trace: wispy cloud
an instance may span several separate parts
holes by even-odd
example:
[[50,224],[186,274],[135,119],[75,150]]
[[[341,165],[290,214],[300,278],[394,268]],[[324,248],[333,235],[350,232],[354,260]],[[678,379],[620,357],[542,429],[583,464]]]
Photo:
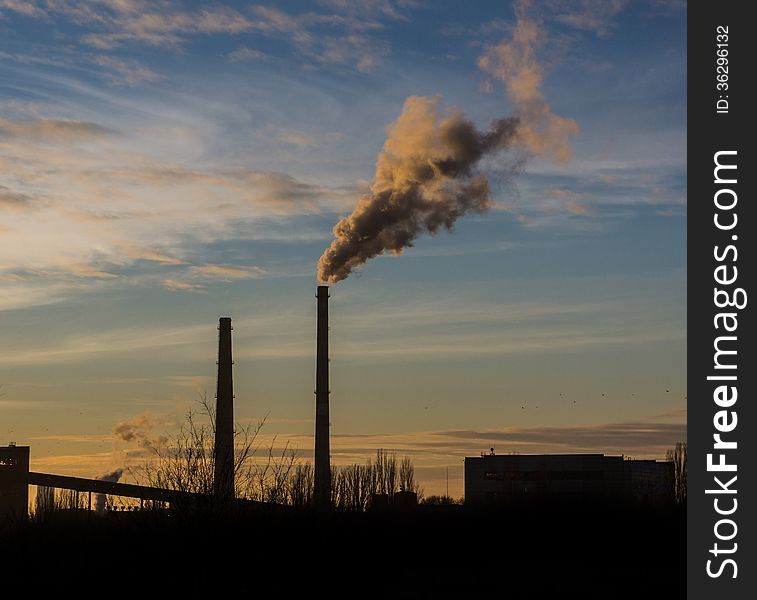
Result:
[[137,62],[138,61],[121,59],[108,56],[99,56],[94,59],[96,64],[104,68],[106,78],[112,83],[116,85],[124,85],[133,86],[145,82],[155,82],[163,77],[148,67]]
[[[306,63],[350,66],[361,71],[368,71],[379,65],[388,52],[388,44],[369,34],[383,28],[382,21],[405,20],[404,10],[413,3],[381,1],[347,3],[336,0],[322,3],[325,12],[311,11],[295,14],[271,5],[255,5],[244,12],[226,5],[208,4],[189,9],[172,3],[157,3],[140,0],[120,0],[116,2],[96,2],[83,4],[69,0],[42,0],[23,2],[16,0],[4,0],[0,7],[28,18],[35,18],[50,22],[56,19],[65,19],[82,30],[80,38],[84,44],[103,50],[111,50],[130,44],[178,48],[193,36],[219,35],[236,36],[253,33],[286,40]],[[153,81],[157,76],[148,68],[106,57],[101,64],[119,74],[122,81],[130,85],[142,81]],[[262,60],[269,55],[243,45],[228,55],[231,61]]]
[[[18,53],[0,52],[0,61],[4,61],[28,66],[41,67],[50,67],[63,72],[91,72],[114,86],[127,86],[132,87],[143,83],[159,81],[165,77],[133,58],[121,58],[105,55],[94,55],[89,52],[85,53],[76,53],[70,49],[66,52],[52,57],[46,54]],[[31,115],[39,115],[47,106],[31,102],[23,103],[12,102],[6,103],[6,107],[22,114]]]
[[500,332],[478,333],[462,333],[418,334],[400,345],[387,339],[366,341],[354,340],[341,342],[332,353],[335,359],[350,360],[357,358],[368,358],[401,361],[409,359],[428,359],[449,356],[476,356],[519,355],[579,351],[606,347],[650,346],[659,343],[685,339],[685,331],[675,329],[638,331],[619,327],[588,328],[583,326],[563,327],[551,330],[511,332],[506,338]]
[[263,276],[267,273],[264,269],[254,266],[247,266],[204,264],[191,266],[177,273],[175,277],[165,279],[161,282],[163,287],[176,291],[204,291],[211,282],[230,282],[234,280],[240,280],[251,279]]
[[247,46],[240,46],[233,51],[227,54],[227,58],[233,62],[261,61],[270,60],[271,56],[264,52],[250,48]]
[[592,210],[587,206],[575,200],[570,199],[565,201],[564,205],[566,211],[572,214],[580,216],[589,217],[593,214]]
[[419,4],[418,0],[319,0],[320,4],[333,9],[339,14],[365,18],[368,17],[385,17],[393,20],[404,21],[408,20],[407,10]]
[[194,283],[173,278],[169,278],[162,280],[161,285],[167,289],[177,291],[203,291],[207,288],[205,285]]
[[18,138],[42,142],[66,143],[72,141],[95,139],[100,139],[109,133],[108,129],[99,125],[82,121],[43,119],[23,121],[16,121],[5,119],[0,119],[0,137]]
[[600,36],[608,35],[613,30],[615,23],[615,17],[628,5],[628,0],[549,0],[548,5],[557,21],[578,29],[593,32]]
[[35,2],[26,0],[0,0],[0,9],[3,9],[18,13],[25,16],[38,18],[47,16],[46,12],[38,5]]
[[39,435],[31,436],[27,439],[34,441],[51,441],[68,442],[89,444],[93,443],[97,444],[104,443],[108,443],[112,441],[112,435],[106,434],[55,434],[53,435]]
[[104,452],[73,454],[58,454],[45,457],[31,455],[31,470],[45,472],[53,472],[57,474],[84,477],[95,477],[115,465],[115,457],[111,451]]
[[[556,298],[551,302],[510,303],[461,301],[452,294],[441,298],[434,296],[408,297],[398,306],[374,305],[369,298],[339,296],[346,304],[339,317],[340,326],[332,331],[332,358],[339,361],[379,360],[390,363],[451,357],[517,356],[594,351],[601,348],[640,347],[685,340],[685,322],[657,315],[643,293],[635,295],[615,285],[617,296],[604,294],[589,302],[579,302],[565,298]],[[102,358],[108,355],[173,345],[177,355],[191,355],[209,330],[201,324],[179,328],[115,330],[107,334],[78,335],[25,348],[0,346],[0,365],[39,364],[86,361],[95,352]],[[244,318],[236,320],[237,340],[236,356],[240,359],[267,359],[312,357],[312,324],[307,314],[286,312]],[[153,283],[175,291],[204,291],[220,282],[239,282],[266,275],[261,269],[250,265],[207,264],[176,265],[172,276],[158,279]],[[249,331],[254,331],[255,343],[247,343]],[[94,279],[102,284],[111,280]]]
[[0,210],[5,210],[13,212],[29,210],[33,207],[33,199],[28,195],[23,193],[15,192],[3,186],[0,186]]
[[44,306],[62,302],[70,298],[77,290],[77,286],[59,281],[27,281],[23,278],[6,273],[0,272],[0,280],[3,284],[3,292],[0,296],[0,311],[7,311],[17,309]]
[[646,454],[659,453],[660,449],[671,447],[677,441],[686,439],[687,423],[641,422],[629,422],[611,423],[594,426],[577,426],[510,428],[499,430],[452,430],[439,433],[443,437],[469,442],[476,442],[480,445],[495,443],[504,451],[538,452],[562,452],[600,451],[613,454],[642,452]]
[[145,210],[133,211],[123,211],[117,212],[106,210],[100,210],[73,208],[65,211],[65,218],[75,222],[87,224],[92,223],[104,223],[132,219],[141,219],[150,218],[151,213]]
[[[435,467],[456,464],[465,456],[476,456],[492,447],[500,454],[511,453],[535,454],[556,453],[601,453],[609,455],[628,455],[637,458],[649,458],[664,459],[666,450],[687,438],[686,422],[674,422],[637,420],[589,425],[570,425],[551,427],[514,427],[483,429],[416,431],[389,434],[340,432],[332,434],[331,451],[334,464],[345,464],[366,461],[374,456],[377,449],[382,448],[401,456],[409,456],[421,467]],[[273,435],[263,432],[260,439],[263,446],[274,443],[277,451],[283,450],[282,440],[286,440],[304,456],[310,456],[313,446],[313,436],[300,434],[277,434],[275,441]]]
[[26,411],[49,410],[55,403],[48,401],[23,399],[25,400],[17,400],[0,398],[0,410]]
[[252,29],[252,21],[236,10],[227,6],[209,5],[192,11],[184,10],[170,3],[155,3],[142,0],[126,0],[83,3],[67,0],[43,0],[24,2],[4,0],[1,7],[25,16],[47,19],[64,18],[81,27],[88,27],[96,31],[83,34],[82,39],[86,44],[103,49],[110,49],[129,42],[158,46],[179,46],[187,36],[202,34],[237,34]]
[[343,138],[342,134],[338,132],[327,132],[311,133],[290,129],[283,129],[278,132],[278,139],[287,144],[304,148],[309,148],[319,146],[339,140]]
[[171,255],[167,252],[129,242],[114,242],[119,255],[132,260],[141,260],[155,262],[166,265],[177,265],[182,263],[181,260]]
[[388,44],[368,34],[383,28],[382,22],[374,17],[397,18],[396,12],[351,10],[346,13],[327,14],[311,12],[296,14],[291,14],[277,7],[259,5],[252,8],[255,19],[255,29],[268,36],[280,38],[289,42],[302,59],[309,63],[351,66],[360,71],[370,71],[381,63],[389,51]]
[[196,345],[204,339],[212,329],[205,326],[188,326],[158,330],[154,328],[128,328],[101,333],[74,335],[46,343],[42,346],[16,352],[8,348],[0,349],[0,364],[9,366],[13,365],[63,363],[75,362],[96,355],[104,356],[109,353],[125,353],[144,350]]
[[211,277],[216,277],[222,279],[248,279],[266,274],[265,270],[254,266],[238,266],[222,265],[206,264],[208,265],[193,266],[189,268],[190,273]]
[[115,278],[118,277],[117,275],[97,268],[91,264],[83,263],[72,263],[67,266],[68,272],[76,277],[84,278],[105,279]]
[[282,130],[279,134],[279,139],[288,144],[303,147],[311,147],[316,145],[317,141],[316,137],[299,131],[289,130]]

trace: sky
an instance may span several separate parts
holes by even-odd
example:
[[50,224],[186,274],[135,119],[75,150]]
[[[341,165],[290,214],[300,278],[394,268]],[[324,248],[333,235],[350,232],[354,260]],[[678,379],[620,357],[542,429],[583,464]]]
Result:
[[[313,452],[316,265],[335,237],[331,229],[378,187],[377,160],[392,154],[391,140],[407,102],[434,104],[440,121],[459,111],[482,132],[495,120],[516,115],[523,126],[512,147],[484,156],[474,167],[488,183],[485,209],[460,215],[451,231],[420,232],[410,248],[373,257],[331,288],[331,427],[333,463],[363,462],[382,447],[412,458],[425,493],[441,493],[462,494],[463,459],[494,447],[497,453],[594,452],[657,459],[686,436],[686,3],[656,0],[548,0],[530,3],[391,0],[248,2],[105,0],[0,0],[0,443],[29,444],[33,470],[92,477],[141,460],[139,448],[112,431],[127,422],[154,436],[174,431],[202,395],[214,396],[218,317],[233,317],[235,408],[240,425],[265,418],[260,444],[295,447],[305,461]],[[523,55],[537,75],[538,116],[515,85],[524,72],[504,67],[526,25],[535,33]],[[547,137],[552,117],[570,125],[557,153],[523,135],[530,120]]]

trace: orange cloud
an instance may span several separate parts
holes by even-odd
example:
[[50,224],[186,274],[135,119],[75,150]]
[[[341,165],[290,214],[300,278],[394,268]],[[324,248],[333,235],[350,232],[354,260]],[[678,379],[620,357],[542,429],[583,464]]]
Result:
[[189,267],[189,270],[194,273],[213,277],[230,278],[244,278],[242,279],[253,278],[266,273],[265,270],[255,266],[247,267],[209,264],[206,265]]
[[168,278],[170,279],[165,279],[161,282],[162,286],[168,289],[178,291],[201,291],[206,289],[205,286],[175,279]]
[[124,256],[133,260],[143,260],[157,262],[162,264],[173,265],[183,264],[181,260],[164,252],[161,252],[147,247],[132,243],[124,242],[116,243],[116,249]]
[[0,119],[0,137],[25,138],[39,141],[56,142],[60,143],[79,140],[98,139],[108,134],[109,130],[93,123],[71,120],[63,120],[43,119],[23,121],[17,121],[5,119]]

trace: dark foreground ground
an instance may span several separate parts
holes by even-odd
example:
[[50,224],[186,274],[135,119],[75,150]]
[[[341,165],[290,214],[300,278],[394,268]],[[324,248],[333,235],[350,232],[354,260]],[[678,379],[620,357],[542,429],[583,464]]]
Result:
[[19,581],[22,589],[82,592],[104,596],[114,593],[151,598],[165,596],[230,593],[271,598],[369,598],[643,598],[685,598],[686,513],[681,510],[621,509],[584,506],[519,507],[483,512],[457,507],[422,507],[406,513],[321,515],[265,509],[221,518],[206,515],[187,518],[161,513],[116,513],[104,516],[60,513],[42,524],[33,522],[0,532],[0,564],[3,574],[0,590],[10,591],[10,582]]

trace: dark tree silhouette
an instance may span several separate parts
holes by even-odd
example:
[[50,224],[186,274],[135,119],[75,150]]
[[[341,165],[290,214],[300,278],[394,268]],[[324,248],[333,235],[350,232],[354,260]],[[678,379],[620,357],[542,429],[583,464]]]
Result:
[[687,442],[677,442],[674,448],[667,451],[666,460],[673,462],[674,478],[674,497],[676,504],[685,504],[687,499]]
[[[138,482],[157,487],[207,495],[210,500],[213,491],[215,420],[214,408],[204,394],[200,400],[201,409],[188,412],[178,432],[143,445],[150,453],[143,463],[128,470]],[[260,447],[257,440],[265,421],[265,417],[258,422],[246,426],[236,425],[234,432],[234,488],[236,497],[272,503],[287,503],[290,495],[288,488],[293,470],[298,462],[297,453],[286,444],[280,453],[275,450],[275,438],[271,441],[264,459],[256,461],[256,454]],[[306,479],[301,472],[300,488],[307,490]]]

